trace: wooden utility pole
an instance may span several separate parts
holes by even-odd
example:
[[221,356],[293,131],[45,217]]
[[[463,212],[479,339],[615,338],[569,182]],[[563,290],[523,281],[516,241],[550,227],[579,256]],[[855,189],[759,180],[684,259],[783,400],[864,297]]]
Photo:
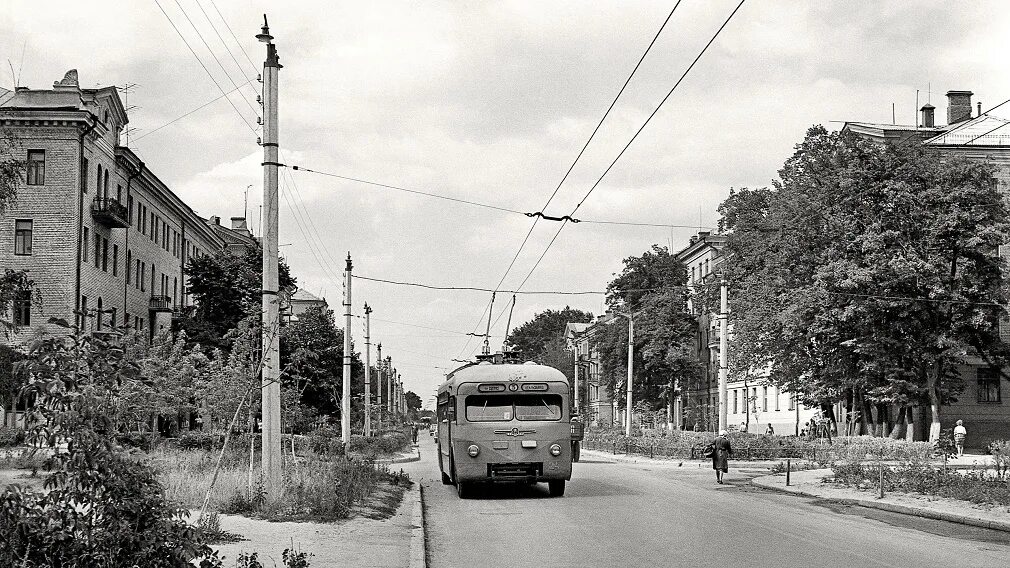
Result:
[[352,318],[351,307],[352,295],[352,263],[350,253],[348,252],[345,265],[344,306],[345,325],[344,332],[344,347],[342,389],[342,403],[341,414],[342,440],[346,454],[349,449],[350,441],[351,413],[351,404],[352,356],[351,350],[352,346],[351,340]]
[[262,233],[263,258],[262,267],[262,343],[263,362],[261,378],[262,396],[262,452],[261,463],[266,493],[272,496],[280,495],[281,484],[281,451],[279,357],[278,343],[279,329],[278,224],[278,170],[279,164],[278,127],[278,73],[281,66],[264,14],[264,24],[256,39],[266,44],[267,53],[263,68],[263,87],[264,115],[262,144],[263,150],[263,167],[264,215]]
[[380,432],[382,431],[382,417],[384,409],[383,404],[383,393],[384,377],[382,351],[382,345],[380,341],[377,346],[376,385],[377,396],[376,407],[377,407],[379,416],[378,425]]
[[370,314],[372,310],[367,303],[364,304],[365,320],[365,369],[364,392],[364,428],[363,432],[366,437],[371,436],[371,418],[370,414],[371,410],[371,376],[370,353]]

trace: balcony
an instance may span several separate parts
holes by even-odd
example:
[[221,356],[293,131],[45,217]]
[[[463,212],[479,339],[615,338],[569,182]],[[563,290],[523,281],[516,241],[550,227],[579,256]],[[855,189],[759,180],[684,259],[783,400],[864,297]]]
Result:
[[151,296],[149,303],[149,310],[153,312],[173,312],[173,309],[171,297],[167,296]]
[[92,208],[92,216],[98,222],[110,228],[128,228],[130,225],[129,217],[127,208],[114,198],[106,198],[98,197],[93,201]]

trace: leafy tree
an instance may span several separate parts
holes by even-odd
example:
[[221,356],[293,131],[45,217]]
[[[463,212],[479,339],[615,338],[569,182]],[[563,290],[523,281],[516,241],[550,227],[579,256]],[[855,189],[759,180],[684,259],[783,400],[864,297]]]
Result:
[[185,331],[174,336],[166,330],[156,336],[150,345],[142,334],[133,334],[126,344],[127,356],[136,362],[140,370],[136,379],[124,382],[119,396],[121,418],[137,420],[146,419],[151,421],[152,430],[156,430],[158,417],[169,419],[171,424],[197,410],[197,394],[205,377],[209,359],[204,355],[199,346],[188,346]]
[[[768,371],[770,380],[804,396],[808,403],[846,398],[865,423],[897,403],[902,424],[909,404],[930,405],[932,418],[930,438],[937,437],[942,405],[954,399],[964,387],[956,370],[971,355],[1001,367],[1007,360],[1006,346],[998,339],[998,321],[1008,294],[1000,273],[1004,263],[994,252],[1010,238],[1007,207],[997,189],[991,166],[937,155],[918,146],[882,146],[848,133],[831,133],[813,126],[780,171],[773,189],[736,191],[721,207],[724,229],[729,231],[727,273],[732,285],[734,373]],[[884,433],[879,421],[873,433]]]
[[[0,339],[9,338],[17,329],[12,320],[12,309],[17,301],[27,296],[36,304],[41,304],[41,295],[35,283],[28,275],[28,271],[6,269],[0,280]],[[5,417],[14,425],[16,407],[21,391],[24,386],[23,379],[14,373],[14,362],[24,357],[21,351],[8,345],[0,345],[0,406],[10,414]],[[0,202],[0,212],[2,212],[2,202]],[[0,150],[0,156],[4,155]]]
[[17,196],[17,191],[26,168],[26,161],[17,157],[22,155],[23,149],[22,144],[10,130],[0,130],[0,214],[4,213],[7,207],[13,203]]
[[[623,271],[608,284],[607,299],[612,314],[632,314],[634,319],[633,399],[644,403],[651,411],[665,406],[683,383],[696,377],[701,369],[693,350],[697,323],[694,317],[686,311],[688,292],[686,285],[687,275],[685,266],[664,247],[655,245],[642,255],[625,258]],[[628,339],[627,316],[612,319],[608,325],[603,325],[597,336],[601,360],[601,376],[603,384],[612,395],[623,398],[626,390]]]
[[422,398],[412,391],[406,391],[404,394],[404,399],[408,411],[408,415],[417,417],[422,407]]
[[569,355],[564,355],[565,349],[564,331],[567,323],[587,323],[592,321],[593,317],[591,313],[566,306],[563,310],[548,309],[538,313],[530,320],[512,331],[509,335],[507,341],[523,360],[530,360],[558,368],[571,377],[574,362]]
[[[227,342],[222,340],[229,331],[237,326],[239,321],[250,315],[262,313],[262,250],[258,248],[238,255],[226,251],[190,258],[185,270],[188,281],[188,288],[197,301],[191,317],[182,324],[189,332],[191,339],[205,345],[227,348]],[[295,279],[291,276],[286,261],[279,259],[279,283],[281,290],[295,286]]]
[[27,419],[29,440],[37,447],[48,448],[47,468],[52,471],[41,493],[19,487],[9,488],[0,495],[0,563],[6,566],[59,566],[66,567],[143,565],[158,568],[184,568],[197,558],[201,567],[221,566],[214,552],[202,542],[199,532],[185,522],[186,512],[167,502],[151,468],[120,454],[113,444],[114,423],[112,416],[120,384],[137,376],[140,369],[124,356],[124,350],[115,340],[108,342],[85,335],[59,338],[47,337],[34,341],[17,370],[27,376],[28,392],[36,401]]

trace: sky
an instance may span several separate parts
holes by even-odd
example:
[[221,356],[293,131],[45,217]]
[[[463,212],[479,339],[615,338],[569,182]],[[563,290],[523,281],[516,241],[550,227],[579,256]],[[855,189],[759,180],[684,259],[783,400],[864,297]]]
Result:
[[[671,10],[676,1],[602,2],[404,2],[182,0],[94,1],[4,0],[0,12],[0,87],[48,88],[75,67],[83,87],[136,85],[129,90],[130,145],[162,180],[202,216],[247,216],[256,235],[262,198],[262,149],[257,145],[258,81],[266,48],[255,40],[266,12],[280,57],[280,145],[284,164],[526,212],[541,211]],[[521,215],[285,168],[281,169],[280,249],[302,288],[327,299],[342,327],[342,272],[349,252],[358,276],[437,285],[536,291],[602,291],[628,256],[642,255],[653,243],[680,250],[692,235],[717,223],[717,207],[732,188],[768,186],[811,124],[839,129],[843,120],[891,123],[914,124],[916,104],[935,104],[938,124],[945,121],[947,90],[971,90],[986,109],[1010,97],[1010,80],[1002,54],[1010,53],[1010,14],[1001,2],[834,1],[798,2],[748,0],[579,209],[576,219],[674,225],[657,227],[579,223],[538,222],[521,250],[533,220]],[[427,405],[444,374],[479,351],[482,341],[465,334],[484,331],[490,292],[414,288],[356,279],[352,287],[353,312],[361,317],[365,301],[372,307],[371,340],[393,359],[407,389],[418,393]],[[571,213],[737,5],[737,0],[683,0],[574,169],[544,212],[557,217]],[[605,307],[602,294],[584,295],[519,295],[511,319],[513,328],[544,309],[580,308],[599,315]],[[499,293],[491,320],[491,350],[501,349],[512,295]],[[351,322],[356,349],[364,349],[363,318]]]

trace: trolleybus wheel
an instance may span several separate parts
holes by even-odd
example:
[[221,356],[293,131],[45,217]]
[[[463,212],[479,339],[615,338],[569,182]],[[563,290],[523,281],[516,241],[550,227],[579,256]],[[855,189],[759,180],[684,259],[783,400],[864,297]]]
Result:
[[456,483],[457,493],[458,497],[462,499],[466,499],[471,497],[473,492],[473,487],[471,483],[467,482],[457,481]]
[[560,497],[564,495],[566,482],[563,480],[550,480],[548,483],[549,489],[549,493],[551,497]]
[[449,475],[444,472],[441,472],[441,480],[443,485],[451,485],[452,481]]

